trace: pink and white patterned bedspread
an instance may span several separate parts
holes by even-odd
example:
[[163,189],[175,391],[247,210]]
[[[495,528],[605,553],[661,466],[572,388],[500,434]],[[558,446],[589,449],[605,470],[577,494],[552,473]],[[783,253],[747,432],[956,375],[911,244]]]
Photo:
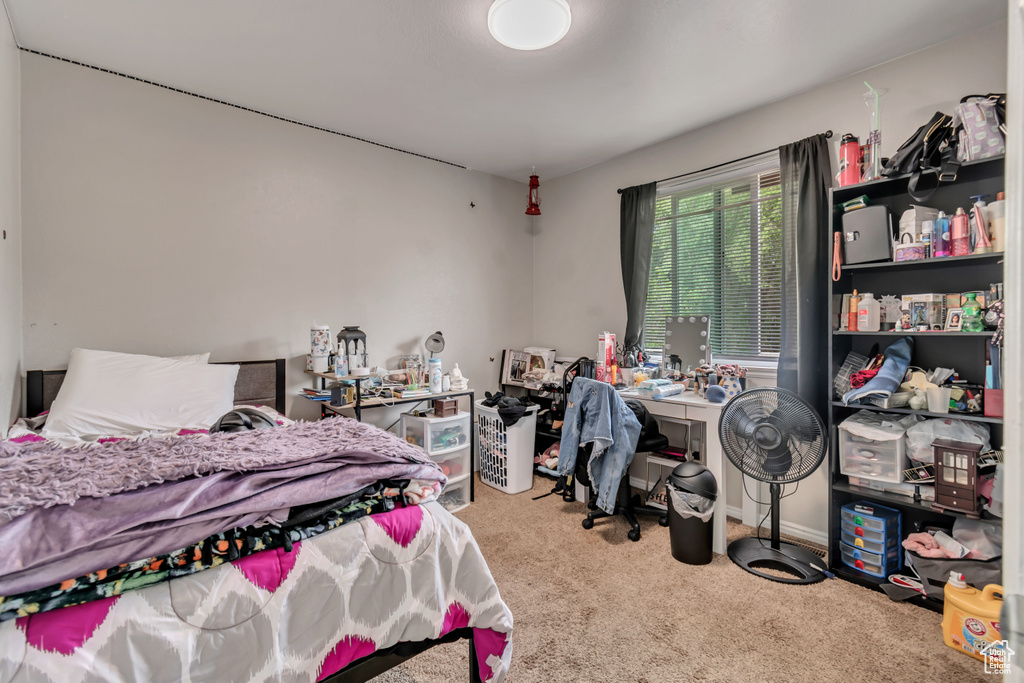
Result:
[[100,681],[147,682],[267,681],[310,682],[325,678],[356,660],[397,643],[436,639],[457,628],[472,627],[481,680],[498,683],[505,678],[511,659],[512,617],[467,526],[433,501],[372,516],[294,545],[292,552],[281,549],[259,553],[213,569],[120,596],[9,621],[0,625],[0,683],[33,682],[71,683]]

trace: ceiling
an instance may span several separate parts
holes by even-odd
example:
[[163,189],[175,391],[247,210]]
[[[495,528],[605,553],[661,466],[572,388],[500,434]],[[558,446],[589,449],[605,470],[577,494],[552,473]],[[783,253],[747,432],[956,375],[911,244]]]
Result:
[[5,0],[19,46],[111,70],[523,182],[533,166],[544,180],[554,178],[898,57],[1006,18],[1005,0],[858,0],[852,3],[827,0],[569,0],[573,15],[569,35],[552,47],[530,53],[499,45],[487,31],[487,0]]

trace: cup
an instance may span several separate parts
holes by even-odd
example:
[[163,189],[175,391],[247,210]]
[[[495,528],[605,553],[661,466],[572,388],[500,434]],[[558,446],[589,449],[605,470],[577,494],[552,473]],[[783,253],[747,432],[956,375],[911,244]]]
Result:
[[951,392],[951,388],[947,387],[928,387],[926,392],[928,411],[935,413],[948,413]]

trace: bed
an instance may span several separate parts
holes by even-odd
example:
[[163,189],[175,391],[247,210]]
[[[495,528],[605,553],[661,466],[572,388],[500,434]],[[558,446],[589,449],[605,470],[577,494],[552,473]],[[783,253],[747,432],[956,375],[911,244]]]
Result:
[[[502,681],[510,663],[512,620],[469,529],[435,502],[444,474],[435,481],[430,460],[404,450],[407,444],[371,426],[340,418],[300,424],[278,417],[282,428],[209,435],[183,428],[180,434],[133,439],[108,438],[80,446],[41,436],[39,427],[64,382],[64,371],[28,372],[27,421],[1,445],[0,474],[63,469],[68,481],[34,480],[31,487],[0,483],[0,540],[8,551],[0,561],[0,625],[0,681],[168,681],[247,680],[356,682],[367,680],[440,643],[468,639],[470,681]],[[273,416],[284,403],[284,360],[239,363],[232,404],[256,406]],[[60,529],[61,544],[36,542],[38,529]],[[208,500],[180,514],[177,500]],[[291,506],[268,516],[285,499]],[[131,474],[104,476],[104,470]]]

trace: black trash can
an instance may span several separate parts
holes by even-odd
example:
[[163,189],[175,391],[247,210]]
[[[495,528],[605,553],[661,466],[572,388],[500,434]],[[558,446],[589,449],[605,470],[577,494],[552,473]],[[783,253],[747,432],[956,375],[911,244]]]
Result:
[[673,557],[680,562],[694,565],[707,564],[712,561],[713,519],[712,514],[718,491],[715,477],[704,465],[694,462],[686,462],[678,465],[668,479],[667,486],[671,551]]

